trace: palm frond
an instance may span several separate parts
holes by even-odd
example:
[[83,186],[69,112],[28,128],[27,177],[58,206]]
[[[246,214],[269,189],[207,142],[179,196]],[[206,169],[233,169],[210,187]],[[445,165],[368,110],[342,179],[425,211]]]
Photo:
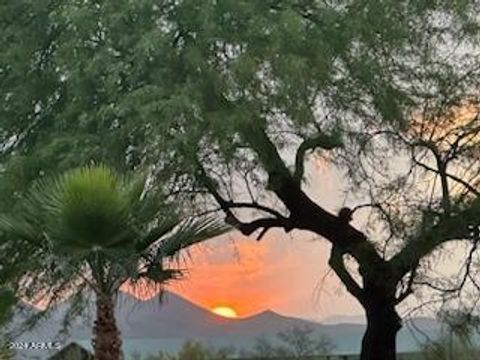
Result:
[[[181,250],[226,233],[232,229],[222,221],[216,218],[209,217],[192,219],[191,218],[180,223],[163,237],[152,243],[150,247],[146,249],[140,272],[137,277],[148,279],[159,284],[166,284],[171,281],[180,279],[183,275],[184,271],[180,269],[170,268],[166,268],[166,261],[180,255]],[[156,238],[157,233],[149,234],[150,239]]]
[[24,202],[28,219],[37,216],[43,219],[42,225],[49,234],[59,248],[74,249],[90,249],[94,247],[110,247],[126,245],[134,235],[130,226],[130,213],[128,201],[123,197],[121,190],[123,186],[119,178],[110,170],[101,166],[83,168],[69,172],[62,176],[39,181],[28,194]]
[[22,218],[16,218],[12,216],[0,215],[0,232],[4,233],[4,237],[8,237],[9,241],[16,239],[20,239],[27,242],[41,244],[44,237],[43,233],[38,231],[38,229],[33,224]]
[[168,283],[173,280],[181,279],[183,272],[178,269],[164,269],[158,266],[151,266],[146,269],[146,271],[140,274],[140,279],[147,279],[157,284],[162,284],[164,285]]
[[166,214],[151,230],[148,230],[146,235],[142,239],[138,239],[136,246],[137,251],[143,251],[160,240],[164,236],[175,229],[182,221],[175,215]]
[[161,254],[162,257],[174,257],[181,250],[196,244],[221,235],[231,231],[231,227],[227,225],[220,219],[213,217],[202,217],[204,218],[189,219],[180,224],[178,228],[164,238],[159,245],[158,250]]

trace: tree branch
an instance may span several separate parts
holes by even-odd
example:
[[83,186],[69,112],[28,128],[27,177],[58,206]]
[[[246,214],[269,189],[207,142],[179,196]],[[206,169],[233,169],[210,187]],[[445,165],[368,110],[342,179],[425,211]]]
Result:
[[480,209],[480,198],[478,198],[471,203],[469,207],[458,213],[447,217],[441,217],[437,224],[423,232],[419,233],[417,237],[410,239],[400,252],[398,253],[389,261],[397,272],[397,276],[402,277],[406,274],[414,269],[421,259],[425,257],[442,244],[454,240],[459,240],[470,239],[472,227],[478,227],[480,223],[478,216]]
[[290,232],[293,228],[291,221],[287,218],[262,218],[254,220],[250,222],[242,222],[236,217],[232,215],[227,215],[226,222],[230,225],[238,229],[243,235],[249,236],[256,231],[260,229],[264,229],[257,238],[257,240],[261,240],[268,230],[275,227],[282,228],[287,232]]
[[326,150],[330,150],[343,145],[343,144],[339,137],[333,134],[329,135],[322,133],[318,133],[315,137],[309,138],[303,141],[299,147],[296,154],[295,163],[295,168],[294,177],[299,184],[302,181],[304,173],[304,168],[305,156],[308,151],[313,150],[317,148],[321,148]]
[[343,257],[343,252],[337,247],[333,245],[331,252],[329,262],[330,267],[332,268],[345,286],[350,294],[351,294],[358,300],[362,303],[364,300],[364,294],[363,290],[360,286],[351,275],[346,268]]
[[[433,141],[429,140],[418,140],[413,143],[412,152],[413,152],[414,147],[418,146],[427,148],[433,155],[435,159],[437,167],[437,171],[436,172],[440,177],[442,193],[442,205],[446,214],[450,213],[451,207],[450,191],[449,190],[447,172],[448,161],[442,159],[442,155],[439,150],[437,146]],[[416,160],[414,154],[411,155],[414,161]]]
[[444,293],[456,293],[461,291],[464,287],[468,279],[471,279],[471,271],[473,263],[473,259],[474,255],[478,248],[479,239],[478,228],[479,227],[475,227],[472,232],[473,242],[472,246],[470,250],[464,263],[465,270],[463,275],[459,283],[455,287],[447,288],[441,287],[434,284],[430,281],[426,282],[416,282],[417,285],[422,285],[427,286],[434,290]]
[[406,289],[395,299],[395,304],[397,305],[404,301],[407,297],[413,294],[413,288],[414,282],[415,276],[416,278],[418,263],[416,267],[412,270],[409,278],[408,281]]
[[[225,220],[227,224],[231,225],[237,229],[243,234],[247,236],[262,228],[263,230],[257,238],[257,240],[261,240],[268,230],[275,227],[283,228],[286,232],[290,232],[293,228],[293,225],[290,219],[284,216],[277,211],[256,203],[234,202],[223,198],[218,191],[214,182],[206,173],[200,162],[197,163],[199,171],[199,178],[210,193],[215,199],[226,216]],[[274,216],[273,218],[262,218],[254,220],[250,222],[241,222],[238,218],[231,210],[235,208],[251,208],[263,211]]]
[[[456,176],[446,172],[445,175],[448,179],[449,178],[465,187],[468,190],[476,196],[478,197],[480,196],[480,192],[467,182],[460,178]],[[419,161],[415,158],[411,159],[419,166],[425,169],[426,170],[439,174],[438,170],[431,167]]]
[[364,234],[345,221],[327,211],[310,199],[303,191],[300,184],[289,171],[279,154],[276,147],[267,134],[262,120],[240,124],[239,130],[244,140],[257,155],[261,164],[269,176],[268,185],[269,190],[273,191],[290,212],[290,220],[295,228],[310,231],[322,236],[331,242],[334,246],[338,246],[351,255],[368,271],[374,272],[375,264],[385,265],[385,261],[381,258],[373,244],[369,242]]
[[230,209],[231,208],[246,208],[259,210],[274,216],[278,218],[284,218],[284,216],[279,212],[266,206],[259,204],[256,202],[250,202],[252,203],[244,202],[238,202],[228,201],[227,203]]

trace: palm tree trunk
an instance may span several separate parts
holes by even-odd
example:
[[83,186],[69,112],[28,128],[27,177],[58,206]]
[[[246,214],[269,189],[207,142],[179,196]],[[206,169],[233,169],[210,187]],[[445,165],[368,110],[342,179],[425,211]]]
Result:
[[94,351],[95,360],[123,360],[123,354],[121,349],[122,345],[121,337],[116,323],[114,302],[111,295],[101,294],[96,294],[96,318],[93,330],[93,339],[92,343]]

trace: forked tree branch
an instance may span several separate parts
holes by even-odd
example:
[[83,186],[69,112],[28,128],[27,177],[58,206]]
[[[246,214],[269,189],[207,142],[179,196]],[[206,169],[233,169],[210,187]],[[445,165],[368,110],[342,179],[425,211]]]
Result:
[[[225,199],[219,192],[213,180],[207,175],[205,170],[199,162],[197,164],[199,171],[199,179],[204,185],[215,199],[226,216],[225,221],[230,225],[236,228],[244,235],[249,236],[259,229],[263,229],[257,238],[257,240],[261,240],[268,230],[276,227],[279,228],[283,228],[286,232],[290,232],[294,227],[290,219],[284,216],[277,211],[266,206],[257,203],[237,202]],[[261,218],[248,222],[242,222],[233,212],[232,210],[237,208],[248,208],[262,211],[274,216],[274,217]]]
[[468,208],[454,215],[442,217],[436,225],[418,235],[417,237],[408,241],[404,247],[389,261],[397,271],[397,275],[400,279],[416,267],[421,259],[428,255],[439,246],[447,242],[455,240],[464,240],[471,239],[472,227],[478,227],[480,223],[478,218],[478,214],[480,207],[480,198],[473,201]]
[[301,185],[290,172],[280,155],[276,146],[267,134],[263,121],[252,121],[239,124],[239,130],[243,139],[256,154],[263,168],[268,173],[268,190],[274,192],[288,210],[290,214],[289,219],[296,229],[311,231],[327,239],[333,246],[337,246],[350,255],[359,263],[365,276],[376,276],[377,265],[381,265],[383,273],[386,264],[377,251],[375,247],[362,232],[358,230],[347,221],[331,213],[316,203],[302,190]]
[[331,252],[329,260],[329,265],[335,272],[347,289],[349,293],[353,295],[356,299],[362,303],[364,300],[364,293],[361,287],[350,274],[345,265],[343,257],[344,253],[337,247],[333,245]]
[[471,248],[468,253],[467,257],[464,263],[465,270],[461,279],[457,285],[453,287],[448,288],[435,285],[430,281],[419,282],[415,282],[416,285],[421,285],[426,286],[436,291],[444,293],[457,293],[461,292],[464,288],[467,282],[467,280],[471,279],[471,271],[474,264],[474,255],[478,248],[479,242],[479,238],[478,227],[474,227],[476,228],[471,229],[472,235],[472,239],[473,243]]
[[417,274],[417,271],[418,263],[416,267],[411,271],[406,288],[403,292],[399,294],[399,295],[395,300],[395,304],[399,304],[412,294],[413,294],[413,287],[415,278]]

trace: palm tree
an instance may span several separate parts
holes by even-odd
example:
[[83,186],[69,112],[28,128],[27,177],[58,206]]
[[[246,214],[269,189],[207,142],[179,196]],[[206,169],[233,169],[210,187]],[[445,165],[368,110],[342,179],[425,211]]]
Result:
[[93,166],[74,170],[56,178],[39,181],[21,201],[14,215],[0,217],[0,227],[9,239],[8,246],[4,247],[4,255],[9,251],[8,262],[3,268],[22,275],[17,280],[17,289],[22,289],[22,295],[31,298],[39,294],[48,299],[47,310],[59,300],[70,295],[72,304],[65,322],[66,327],[71,317],[81,314],[84,309],[85,293],[90,289],[95,293],[96,319],[94,323],[92,342],[96,360],[118,360],[123,358],[121,347],[121,337],[115,321],[115,299],[121,286],[128,282],[139,285],[153,286],[160,290],[170,281],[181,278],[182,272],[175,264],[180,250],[226,232],[227,228],[222,223],[210,218],[183,218],[179,209],[167,201],[161,192],[152,188],[146,189],[146,177],[134,180],[120,176],[104,166]]
[[10,290],[5,288],[0,287],[0,360],[13,360],[15,357],[15,351],[9,346],[10,342],[8,338],[4,333],[4,331],[2,331],[3,325],[7,324],[11,320],[12,314],[12,309],[15,304],[16,300],[14,293]]
[[8,344],[6,345],[2,343],[0,343],[0,360],[14,360],[15,358],[15,352],[14,350],[9,348]]

